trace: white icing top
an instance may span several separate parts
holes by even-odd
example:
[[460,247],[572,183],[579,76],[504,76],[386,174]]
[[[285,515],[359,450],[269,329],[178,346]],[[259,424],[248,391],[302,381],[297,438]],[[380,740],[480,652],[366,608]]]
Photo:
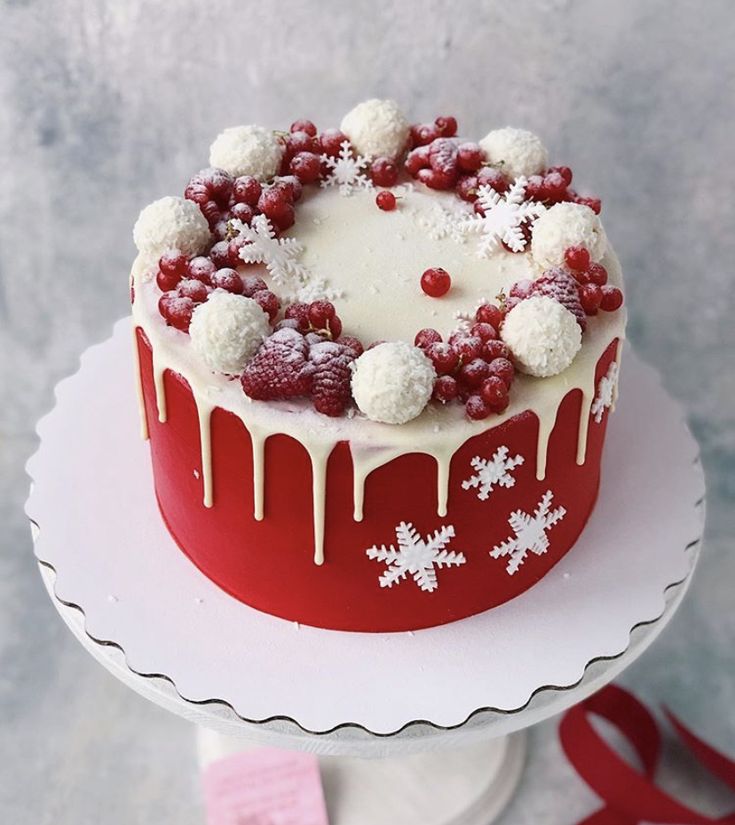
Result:
[[210,147],[210,165],[223,169],[235,177],[246,175],[250,175],[262,181],[268,180],[278,172],[283,154],[283,144],[275,133],[256,125],[245,125],[226,129],[220,133]]
[[134,226],[133,236],[137,249],[144,255],[157,258],[170,249],[178,249],[188,255],[195,256],[206,250],[210,240],[210,232],[208,224],[197,204],[181,197],[167,196],[153,202],[142,210]]
[[599,216],[589,207],[585,205],[565,202],[553,205],[540,216],[534,224],[531,249],[534,260],[541,270],[564,265],[564,251],[569,247],[578,245],[586,248],[589,252],[591,261],[599,262],[607,250],[607,239]]
[[239,374],[257,350],[264,339],[271,331],[268,316],[254,299],[216,289],[204,303],[199,305],[194,311],[189,330],[193,348],[211,370],[228,374]]
[[352,392],[359,409],[373,421],[395,424],[404,424],[420,414],[430,399],[436,375],[431,362],[419,348],[402,341],[383,343],[363,353],[355,362],[352,380]]
[[408,121],[397,103],[391,100],[370,99],[359,104],[344,116],[341,125],[341,131],[347,136],[358,153],[367,157],[376,157],[381,156],[393,158],[401,154],[407,143],[410,127]]
[[574,314],[553,298],[545,296],[535,296],[522,301],[510,310],[505,319],[500,335],[513,352],[515,362],[519,369],[532,376],[547,377],[559,374],[570,366],[582,346],[582,332]]
[[486,154],[488,161],[493,164],[499,164],[502,171],[510,177],[529,176],[538,174],[545,170],[548,164],[548,152],[538,136],[529,131],[510,127],[490,131],[479,143]]

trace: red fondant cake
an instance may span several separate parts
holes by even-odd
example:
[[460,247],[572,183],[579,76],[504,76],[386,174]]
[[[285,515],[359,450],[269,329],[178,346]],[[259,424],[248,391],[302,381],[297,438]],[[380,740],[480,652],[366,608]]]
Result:
[[164,521],[181,550],[214,582],[239,600],[275,616],[325,628],[361,631],[407,631],[454,621],[497,606],[530,588],[574,545],[596,503],[607,417],[614,402],[625,321],[621,273],[599,219],[600,201],[575,193],[569,167],[551,167],[541,140],[526,130],[495,129],[477,144],[457,137],[454,117],[411,126],[393,101],[371,100],[354,107],[338,129],[317,130],[310,121],[296,121],[287,134],[247,125],[223,131],[209,150],[211,167],[192,176],[182,198],[164,198],[143,210],[133,233],[140,253],[132,271],[132,294],[143,425],[151,445],[156,494]]

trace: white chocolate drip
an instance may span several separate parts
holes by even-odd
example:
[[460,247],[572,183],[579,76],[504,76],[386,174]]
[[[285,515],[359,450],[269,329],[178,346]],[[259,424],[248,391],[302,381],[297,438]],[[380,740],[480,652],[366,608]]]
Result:
[[253,516],[256,521],[262,521],[264,517],[264,462],[265,442],[267,435],[263,430],[251,425],[250,432],[252,451],[253,479]]
[[213,478],[211,448],[211,417],[213,410],[213,405],[205,400],[199,395],[195,395],[194,398],[197,410],[199,424],[201,467],[201,471],[203,487],[203,505],[208,508],[212,507],[214,502],[213,489]]
[[139,355],[137,330],[135,326],[132,327],[133,339],[134,367],[135,378],[136,394],[138,402],[140,423],[140,433],[143,440],[149,440],[149,434],[143,389],[142,372],[141,363]]
[[165,390],[164,375],[166,368],[160,355],[157,355],[155,347],[152,344],[153,354],[153,376],[158,417],[160,423],[165,423],[167,420],[167,402]]

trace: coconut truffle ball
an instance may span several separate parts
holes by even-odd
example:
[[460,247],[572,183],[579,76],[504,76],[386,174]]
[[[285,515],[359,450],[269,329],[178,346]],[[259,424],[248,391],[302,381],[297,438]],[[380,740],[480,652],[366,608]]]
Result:
[[204,251],[210,242],[210,232],[208,224],[196,203],[180,197],[168,196],[153,202],[142,210],[133,228],[133,239],[140,253],[154,257],[159,257],[168,249],[177,249],[190,256],[198,255]]
[[359,104],[346,114],[341,123],[340,129],[348,138],[358,153],[368,157],[385,157],[394,158],[402,153],[407,143],[410,127],[408,121],[395,101],[391,100],[370,99]]
[[262,181],[272,178],[279,171],[284,149],[281,140],[271,131],[256,125],[245,125],[226,129],[220,133],[210,147],[210,165],[223,169],[235,177],[250,175]]
[[207,366],[213,371],[229,374],[239,374],[258,349],[264,339],[271,331],[267,315],[255,300],[239,295],[217,290],[210,295],[207,301],[199,305],[194,311],[189,330],[192,345]]
[[540,216],[534,224],[531,246],[531,251],[534,261],[541,270],[564,265],[564,253],[567,248],[578,245],[587,248],[592,261],[597,262],[603,257],[607,249],[607,239],[599,216],[587,205],[563,202],[554,205]]
[[511,350],[516,364],[523,373],[538,377],[549,377],[562,372],[570,365],[581,347],[582,330],[577,322],[575,315],[554,299],[546,296],[535,296],[519,302],[506,316],[501,331],[501,337]]
[[548,152],[538,136],[526,130],[507,127],[489,132],[479,143],[490,163],[501,165],[501,170],[511,178],[516,178],[522,176],[528,177],[542,172],[548,167]]
[[432,363],[420,349],[405,342],[386,342],[367,350],[355,361],[351,384],[353,396],[359,408],[370,420],[393,424],[403,424],[419,415],[430,399],[436,375]]

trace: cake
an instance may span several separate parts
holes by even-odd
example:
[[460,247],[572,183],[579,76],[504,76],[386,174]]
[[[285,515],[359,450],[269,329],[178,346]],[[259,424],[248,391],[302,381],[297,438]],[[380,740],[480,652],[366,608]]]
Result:
[[445,624],[489,610],[530,589],[575,545],[596,504],[607,421],[615,401],[625,317],[620,266],[600,222],[601,201],[575,192],[569,167],[550,165],[547,149],[536,134],[517,128],[495,128],[477,142],[459,136],[453,116],[413,125],[393,100],[366,100],[344,116],[339,127],[320,131],[308,120],[296,120],[287,132],[249,125],[224,129],[210,146],[209,167],[193,175],[179,196],[164,197],[143,209],[133,231],[138,253],[131,275],[132,313],[143,431],[150,443],[155,492],[162,517],[177,546],[210,579],[242,603],[283,619],[329,629],[372,632],[406,631]]

